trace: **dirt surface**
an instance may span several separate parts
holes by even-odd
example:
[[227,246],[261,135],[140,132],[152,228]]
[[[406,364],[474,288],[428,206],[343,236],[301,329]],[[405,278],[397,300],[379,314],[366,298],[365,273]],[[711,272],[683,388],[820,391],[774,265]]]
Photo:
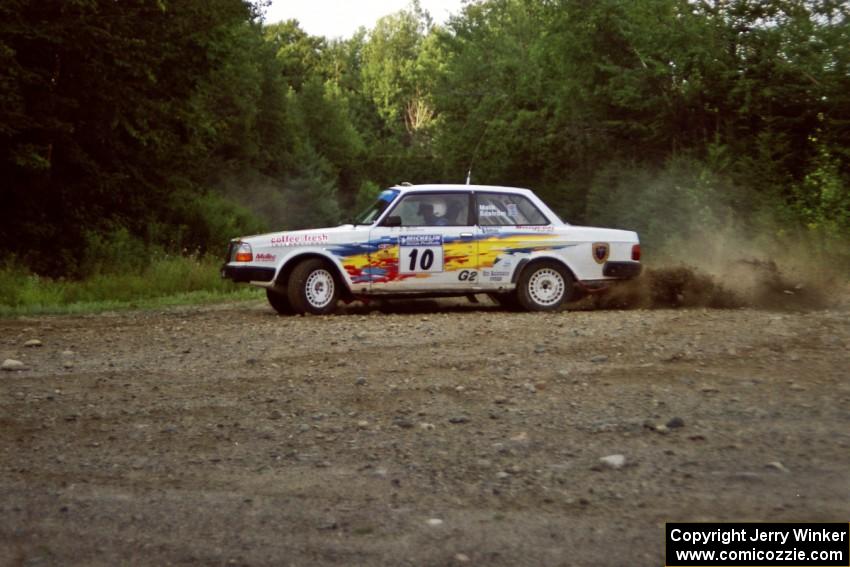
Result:
[[[665,521],[847,521],[850,517],[850,315],[846,307],[799,312],[744,309],[606,310],[533,314],[504,312],[487,305],[422,302],[382,312],[350,308],[335,316],[281,318],[264,304],[251,302],[224,306],[85,316],[0,320],[0,359],[20,359],[29,369],[0,372],[0,565],[663,565],[663,526]],[[624,466],[604,464],[601,457],[623,455]],[[23,346],[36,338],[42,346]]]

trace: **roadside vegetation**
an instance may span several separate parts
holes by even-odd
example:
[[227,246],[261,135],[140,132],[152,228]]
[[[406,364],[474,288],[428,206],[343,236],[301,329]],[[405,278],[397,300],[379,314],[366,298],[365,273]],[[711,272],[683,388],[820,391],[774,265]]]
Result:
[[463,182],[471,167],[473,183],[522,186],[534,189],[569,222],[630,228],[641,233],[646,259],[675,253],[722,231],[734,247],[793,250],[846,270],[850,257],[850,5],[830,0],[620,1],[482,0],[468,3],[444,25],[436,25],[416,2],[343,40],[310,36],[295,22],[265,23],[261,4],[239,0],[134,2],[87,0],[72,3],[11,0],[0,4],[0,304],[7,314],[46,306],[117,301],[129,304],[188,293],[230,298],[233,290],[217,280],[216,265],[230,237],[267,230],[329,225],[351,217],[380,188],[400,182]]
[[221,262],[219,258],[182,256],[152,258],[147,265],[120,272],[103,272],[81,279],[52,278],[37,275],[18,266],[0,268],[0,296],[3,300],[0,310],[0,316],[43,314],[82,313],[141,308],[156,308],[174,305],[207,303],[261,298],[257,290],[244,286],[238,286],[220,278],[218,272]]

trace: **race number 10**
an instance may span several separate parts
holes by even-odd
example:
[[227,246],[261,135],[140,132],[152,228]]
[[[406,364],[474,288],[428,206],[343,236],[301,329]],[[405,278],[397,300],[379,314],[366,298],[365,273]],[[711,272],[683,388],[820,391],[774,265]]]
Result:
[[441,246],[439,247],[400,247],[400,273],[443,272],[443,251]]
[[441,236],[418,235],[400,238],[399,255],[399,273],[429,273],[442,272],[444,262],[442,242]]

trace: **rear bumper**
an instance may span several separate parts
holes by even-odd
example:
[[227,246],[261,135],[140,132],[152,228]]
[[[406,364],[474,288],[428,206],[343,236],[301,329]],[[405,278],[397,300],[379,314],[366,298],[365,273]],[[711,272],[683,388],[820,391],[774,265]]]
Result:
[[642,266],[639,262],[629,261],[612,261],[610,262],[606,262],[603,267],[603,274],[605,277],[609,277],[621,279],[630,279],[639,276],[642,270]]
[[224,265],[221,269],[220,274],[223,279],[230,279],[235,282],[249,282],[253,281],[264,282],[268,282],[273,280],[275,273],[275,269],[270,267],[238,266],[234,266]]

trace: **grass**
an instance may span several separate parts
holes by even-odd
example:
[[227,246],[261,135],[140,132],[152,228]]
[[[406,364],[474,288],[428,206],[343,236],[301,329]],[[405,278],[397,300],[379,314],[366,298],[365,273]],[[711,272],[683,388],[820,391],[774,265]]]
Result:
[[153,260],[144,268],[132,271],[98,273],[81,280],[50,279],[37,276],[15,266],[0,267],[0,317],[43,314],[93,313],[112,310],[141,309],[255,299],[261,297],[259,291],[244,284],[238,285],[222,280],[219,275],[220,260],[209,257],[204,258],[165,256]]

